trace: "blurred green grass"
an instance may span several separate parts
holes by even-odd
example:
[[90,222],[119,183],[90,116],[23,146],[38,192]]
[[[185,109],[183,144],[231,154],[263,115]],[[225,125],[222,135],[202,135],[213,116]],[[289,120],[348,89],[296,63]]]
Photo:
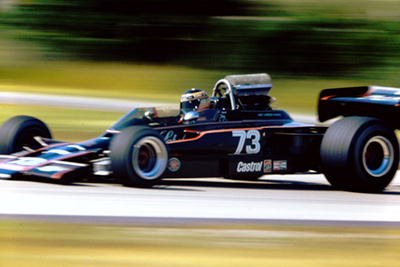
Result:
[[172,226],[124,226],[80,224],[42,223],[23,221],[0,221],[0,266],[29,266],[33,267],[60,266],[186,266],[336,266],[399,266],[400,233],[399,229],[371,227],[297,226],[261,225],[237,225],[191,226],[176,227]]
[[209,83],[217,79],[222,75],[213,71],[195,70],[187,68],[170,66],[144,65],[113,63],[64,62],[35,62],[32,64],[0,67],[0,72],[2,79],[0,83],[2,91],[26,92],[76,95],[98,97],[116,98],[138,100],[149,100],[169,102],[180,99],[180,94],[189,88],[211,86]]
[[118,112],[99,110],[62,108],[41,106],[18,105],[2,104],[0,107],[0,125],[5,121],[11,117],[19,115],[27,115],[37,117],[46,123],[50,129],[54,138],[58,140],[75,142],[87,140],[94,138],[100,135],[110,126],[124,114],[124,112]]
[[[140,1],[76,1],[38,0],[36,1],[24,1],[8,12],[0,13],[0,22],[6,31],[0,31],[0,37],[9,31],[8,39],[19,40],[39,54],[38,58],[50,60],[81,60],[156,63],[186,66],[204,69],[246,71],[261,71],[265,68],[273,72],[299,77],[304,76],[333,77],[337,76],[356,77],[396,77],[399,69],[400,56],[397,48],[400,43],[398,31],[400,20],[398,19],[399,1],[359,0],[328,0],[324,1],[310,0],[260,0],[256,1],[214,0],[212,7],[209,0],[194,1],[192,6],[175,1],[167,0],[162,3],[156,0]],[[196,7],[201,7],[201,15],[196,15]],[[17,59],[24,60],[22,56],[14,54]],[[10,59],[8,52],[4,57]]]
[[[246,74],[244,73],[230,73],[221,71],[205,70],[165,65],[142,65],[114,63],[56,62],[37,62],[21,66],[0,66],[0,74],[2,78],[0,85],[0,90],[4,91],[86,96],[125,99],[171,103],[179,103],[180,95],[189,88],[200,88],[211,94],[213,86],[219,79],[231,74]],[[296,112],[314,114],[320,90],[327,88],[361,85],[365,85],[372,81],[364,81],[344,79],[298,78],[290,78],[270,73],[274,86],[270,94],[277,98],[280,108]]]

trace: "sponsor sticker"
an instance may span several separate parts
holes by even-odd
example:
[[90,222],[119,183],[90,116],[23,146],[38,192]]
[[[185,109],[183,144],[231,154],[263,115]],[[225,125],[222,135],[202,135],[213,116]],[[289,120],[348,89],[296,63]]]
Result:
[[258,172],[262,171],[262,167],[263,163],[262,161],[260,162],[249,162],[247,163],[240,161],[237,166],[237,170],[236,170],[238,173],[243,172]]
[[274,171],[278,171],[287,170],[287,161],[285,160],[277,160],[273,161],[273,169]]
[[171,158],[170,160],[169,158],[168,164],[168,168],[171,172],[175,172],[178,171],[181,165],[180,160],[176,158]]
[[272,171],[272,160],[264,160],[264,173],[271,173]]
[[240,161],[234,165],[234,169],[236,173],[272,173],[275,171],[286,171],[288,167],[287,160],[281,160],[263,159],[265,160],[257,161]]
[[170,142],[180,140],[182,140],[186,138],[186,135],[180,136],[178,139],[178,134],[171,130],[167,131],[162,131],[160,132],[161,136],[163,136],[165,142]]

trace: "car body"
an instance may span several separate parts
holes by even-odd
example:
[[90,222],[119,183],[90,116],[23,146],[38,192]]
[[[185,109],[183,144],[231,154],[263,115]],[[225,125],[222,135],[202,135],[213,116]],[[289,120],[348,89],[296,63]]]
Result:
[[53,140],[47,126],[38,119],[27,116],[17,116],[6,122],[0,130],[0,177],[4,179],[42,177],[63,182],[76,181],[91,175],[111,176],[126,186],[150,187],[160,182],[161,178],[219,177],[256,180],[261,176],[271,174],[324,173],[330,183],[338,189],[367,192],[381,192],[392,180],[397,169],[399,158],[399,145],[393,130],[399,125],[391,115],[398,111],[400,89],[371,86],[351,88],[329,89],[322,91],[319,100],[319,115],[321,122],[339,116],[345,116],[329,126],[308,124],[296,122],[284,111],[271,108],[273,99],[269,94],[273,82],[268,74],[229,75],[215,84],[211,98],[212,108],[199,112],[185,112],[157,107],[135,109],[129,112],[97,138],[79,143],[70,143]]

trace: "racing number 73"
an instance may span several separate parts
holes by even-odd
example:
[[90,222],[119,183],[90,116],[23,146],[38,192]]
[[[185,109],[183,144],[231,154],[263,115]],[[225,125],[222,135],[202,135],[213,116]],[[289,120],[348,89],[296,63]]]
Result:
[[[260,132],[256,130],[249,130],[247,131],[243,130],[239,130],[237,131],[233,131],[232,134],[233,137],[239,137],[239,141],[238,145],[234,154],[240,154],[242,151],[244,147],[247,154],[255,154],[259,153],[261,147],[260,142]],[[245,145],[247,139],[248,140],[250,141],[250,144]]]

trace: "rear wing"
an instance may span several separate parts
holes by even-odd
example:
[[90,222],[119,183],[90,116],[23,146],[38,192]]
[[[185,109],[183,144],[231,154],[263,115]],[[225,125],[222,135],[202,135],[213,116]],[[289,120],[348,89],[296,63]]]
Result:
[[320,121],[323,122],[338,116],[362,116],[378,118],[388,122],[394,127],[400,129],[400,88],[385,87],[377,86],[363,86],[359,87],[340,88],[332,89],[326,89],[320,92],[318,106],[318,116]]

